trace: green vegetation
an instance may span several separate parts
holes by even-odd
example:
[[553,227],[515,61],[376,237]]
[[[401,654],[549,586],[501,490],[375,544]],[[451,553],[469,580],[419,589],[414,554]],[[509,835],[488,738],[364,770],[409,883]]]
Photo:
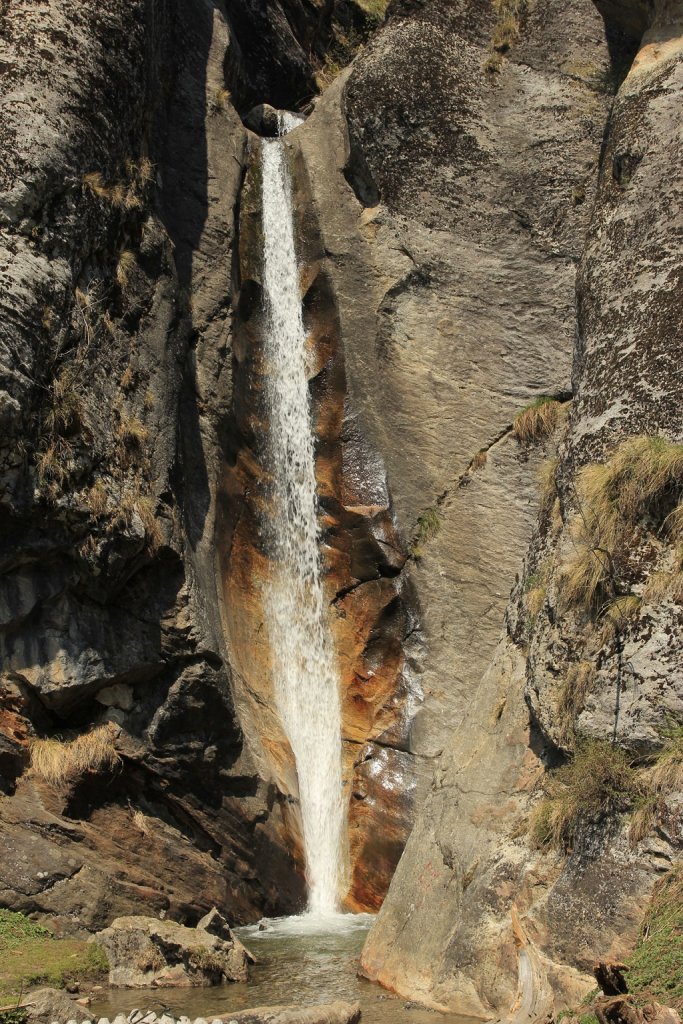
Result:
[[683,1008],[683,864],[679,863],[655,885],[651,903],[643,924],[639,941],[635,951],[630,960],[627,976],[629,991],[635,995],[638,1002],[645,1002],[654,999],[679,1011]]
[[30,745],[30,763],[32,771],[50,785],[57,787],[67,784],[81,777],[88,772],[94,772],[112,768],[121,761],[115,749],[113,729],[107,724],[95,728],[71,740],[63,740],[55,738],[33,739]]
[[203,946],[201,947],[195,947],[188,950],[190,966],[196,970],[204,971],[221,975],[225,969],[224,959],[214,950]]
[[[73,939],[58,939],[46,928],[32,921],[24,915],[6,910],[0,910],[0,999],[6,1002],[19,998],[27,988],[43,984],[60,987],[75,981],[100,981],[109,969],[106,957],[100,947],[95,944]],[[21,1011],[14,1010],[5,1013],[1,1018],[8,1024],[22,1024]]]
[[563,404],[550,396],[541,396],[520,411],[513,419],[513,431],[519,442],[526,445],[543,440],[550,436],[556,428],[560,421],[563,409]]
[[[662,732],[662,747],[648,758],[632,758],[623,749],[604,740],[585,740],[577,744],[573,757],[562,766],[547,773],[543,784],[544,796],[532,813],[529,824],[530,841],[537,847],[554,847],[564,851],[571,848],[579,824],[582,819],[600,820],[631,811],[630,839],[634,844],[647,836],[666,807],[666,798],[683,790],[683,726],[674,722]],[[573,723],[594,675],[593,665],[584,661],[573,667],[567,677],[559,711],[568,742],[573,741]]]
[[622,749],[607,742],[590,740],[579,744],[572,759],[562,766],[548,773],[545,782],[545,798],[535,809],[530,821],[530,838],[537,847],[550,846],[566,850],[571,848],[579,824],[582,819],[600,819],[627,810],[632,804],[639,791],[638,775],[628,756]]
[[418,518],[416,531],[411,544],[410,553],[413,558],[417,559],[421,558],[423,545],[436,536],[441,528],[441,523],[442,519],[441,514],[436,507],[430,507],[423,512]]

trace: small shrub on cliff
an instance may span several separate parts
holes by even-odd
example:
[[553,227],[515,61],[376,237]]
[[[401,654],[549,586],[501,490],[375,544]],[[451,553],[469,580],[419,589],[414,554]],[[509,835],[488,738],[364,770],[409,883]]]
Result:
[[420,559],[423,545],[436,536],[441,528],[441,514],[437,508],[432,507],[425,510],[418,518],[416,531],[411,545],[410,552],[413,558]]
[[344,68],[327,54],[324,63],[318,70],[315,75],[316,84],[320,92],[323,92],[339,75]]
[[521,444],[529,444],[545,439],[551,435],[560,421],[563,407],[559,401],[548,396],[541,396],[520,411],[513,419],[513,432]]
[[74,781],[88,772],[112,768],[121,760],[114,746],[114,735],[111,726],[107,724],[95,728],[69,741],[52,738],[32,740],[29,750],[31,767],[34,773],[52,786],[60,786]]
[[547,773],[544,784],[545,797],[535,809],[530,820],[530,838],[537,847],[551,846],[564,850],[571,849],[581,819],[602,819],[629,809],[639,792],[639,782],[637,773],[624,750],[605,741],[584,741],[577,748],[573,758],[564,765]]
[[655,885],[650,906],[644,920],[637,947],[629,962],[627,977],[629,992],[634,994],[638,1003],[655,999],[679,1011],[683,1008],[683,865],[680,861]]
[[592,612],[606,596],[615,597],[616,562],[628,551],[634,532],[639,525],[661,532],[674,542],[678,542],[678,529],[683,517],[678,515],[683,487],[683,445],[672,444],[659,437],[637,436],[623,442],[606,463],[587,465],[579,474],[577,491],[580,513],[573,530],[575,552],[563,570],[563,598],[568,606],[575,605]]

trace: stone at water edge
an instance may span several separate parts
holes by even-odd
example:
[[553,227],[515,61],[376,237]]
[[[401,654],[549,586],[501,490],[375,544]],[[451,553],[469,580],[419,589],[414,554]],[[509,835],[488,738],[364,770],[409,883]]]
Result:
[[246,982],[248,978],[248,964],[251,958],[244,946],[233,935],[229,941],[202,929],[190,928],[171,922],[148,917],[120,917],[95,937],[106,953],[110,965],[109,984],[121,987],[202,987],[236,981]]

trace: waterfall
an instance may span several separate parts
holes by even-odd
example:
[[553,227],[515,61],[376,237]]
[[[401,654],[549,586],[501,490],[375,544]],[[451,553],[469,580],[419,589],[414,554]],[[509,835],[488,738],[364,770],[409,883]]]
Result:
[[[266,374],[265,397],[269,421],[268,448],[272,508],[267,530],[274,565],[264,596],[266,621],[272,654],[275,695],[281,719],[296,761],[309,895],[309,910],[316,915],[334,914],[337,906],[344,821],[342,798],[340,701],[336,665],[321,576],[313,435],[310,407],[305,336],[294,237],[291,185],[282,140],[262,140],[263,278],[266,320],[265,341]],[[299,123],[291,117],[281,120],[282,134]]]

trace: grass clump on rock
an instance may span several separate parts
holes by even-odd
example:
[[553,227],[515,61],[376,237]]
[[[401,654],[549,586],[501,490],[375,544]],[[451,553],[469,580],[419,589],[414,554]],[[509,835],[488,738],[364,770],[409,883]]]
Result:
[[88,773],[112,768],[121,760],[114,746],[114,734],[110,724],[105,724],[79,736],[72,740],[62,740],[55,738],[36,738],[31,741],[29,751],[31,768],[36,775],[52,786],[58,787],[69,783]]
[[441,514],[436,507],[431,507],[422,512],[418,518],[416,531],[411,544],[410,551],[412,557],[417,559],[421,558],[423,545],[432,539],[437,535],[441,528],[442,519]]
[[586,611],[595,611],[613,588],[616,562],[628,551],[636,528],[642,524],[654,532],[660,532],[678,546],[683,538],[683,445],[673,444],[660,437],[637,436],[623,442],[606,463],[585,466],[579,474],[577,488],[579,515],[573,529],[574,552],[562,572],[562,595],[567,606],[577,606]]
[[541,396],[528,405],[515,416],[513,422],[513,432],[520,443],[527,445],[544,440],[552,434],[560,421],[563,407],[562,403],[549,396]]
[[530,822],[530,839],[537,848],[549,846],[564,850],[571,849],[580,821],[587,819],[600,820],[626,810],[631,806],[639,791],[638,774],[625,751],[607,741],[592,740],[579,743],[572,759],[560,767],[549,772],[545,781],[545,797],[534,810]]

